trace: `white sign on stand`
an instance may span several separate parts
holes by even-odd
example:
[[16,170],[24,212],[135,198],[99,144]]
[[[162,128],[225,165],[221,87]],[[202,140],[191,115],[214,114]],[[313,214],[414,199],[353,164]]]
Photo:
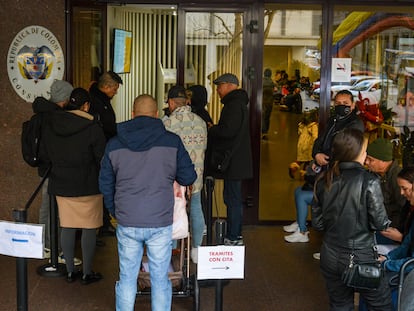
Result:
[[245,246],[229,246],[219,245],[217,246],[212,246],[198,247],[198,253],[197,276],[198,280],[209,279],[244,279],[244,268]]
[[0,254],[16,257],[29,258],[36,258],[41,259],[43,258],[44,238],[44,224],[30,224],[0,221]]

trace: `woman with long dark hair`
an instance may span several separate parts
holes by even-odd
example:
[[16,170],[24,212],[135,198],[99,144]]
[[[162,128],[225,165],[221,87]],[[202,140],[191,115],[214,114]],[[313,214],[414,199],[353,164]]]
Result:
[[[332,155],[327,171],[321,174],[315,185],[315,203],[312,209],[312,225],[318,230],[324,231],[324,237],[322,246],[320,267],[326,282],[330,304],[330,310],[354,310],[354,288],[346,286],[342,280],[342,275],[350,260],[350,255],[354,254],[354,261],[372,261],[378,257],[374,247],[375,243],[374,232],[378,230],[385,230],[390,224],[385,209],[379,179],[363,167],[366,156],[367,141],[361,131],[349,128],[335,134],[332,144]],[[384,277],[376,290],[368,289],[358,290],[366,302],[370,310],[386,311],[392,310],[390,289]]]

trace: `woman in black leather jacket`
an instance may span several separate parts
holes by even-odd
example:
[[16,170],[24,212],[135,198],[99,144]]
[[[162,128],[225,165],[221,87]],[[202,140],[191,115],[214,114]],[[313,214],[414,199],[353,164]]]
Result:
[[[373,248],[375,244],[374,231],[386,229],[390,222],[387,217],[380,185],[380,180],[371,173],[365,170],[363,166],[366,155],[367,141],[364,137],[362,132],[356,129],[349,128],[336,133],[332,145],[332,158],[327,171],[322,173],[315,186],[315,203],[312,209],[312,224],[314,228],[325,232],[321,252],[321,271],[326,281],[330,304],[330,310],[354,310],[354,288],[348,287],[342,282],[341,277],[345,268],[349,263],[349,257],[352,252],[355,256],[354,261],[363,261],[372,260],[378,256]],[[385,277],[377,290],[358,290],[367,303],[369,310],[387,311],[392,310],[390,289]]]

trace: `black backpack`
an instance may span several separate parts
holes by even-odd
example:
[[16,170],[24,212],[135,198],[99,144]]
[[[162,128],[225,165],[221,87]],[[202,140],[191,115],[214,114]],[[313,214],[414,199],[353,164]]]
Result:
[[22,153],[23,158],[26,163],[33,167],[38,167],[40,163],[40,158],[39,154],[42,130],[41,130],[43,118],[42,113],[38,113],[33,115],[30,120],[25,121],[22,125],[21,145]]

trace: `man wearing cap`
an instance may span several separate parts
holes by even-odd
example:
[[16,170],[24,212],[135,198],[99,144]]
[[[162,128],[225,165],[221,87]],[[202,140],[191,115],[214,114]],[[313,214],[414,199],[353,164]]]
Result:
[[207,156],[213,155],[214,150],[229,154],[229,163],[228,167],[224,172],[216,173],[207,172],[207,175],[211,174],[217,178],[224,179],[223,199],[227,207],[227,228],[226,237],[224,241],[226,245],[243,245],[242,232],[242,221],[243,207],[241,185],[241,180],[253,178],[252,164],[248,110],[247,106],[249,101],[247,93],[242,89],[238,89],[239,81],[237,77],[230,73],[225,73],[213,81],[215,85],[223,106],[218,124],[211,127],[208,132],[208,149]]
[[[395,229],[402,233],[404,229],[404,219],[400,219],[401,212],[405,204],[406,200],[401,194],[401,191],[397,183],[397,176],[401,169],[397,160],[393,160],[393,146],[390,140],[389,140],[380,137],[367,146],[367,155],[365,163],[369,170],[377,174],[381,180],[381,187],[384,198],[384,203],[388,217],[392,222],[391,227],[381,234],[391,240],[395,240],[393,234]],[[385,242],[380,239],[379,244],[390,244],[390,241]]]
[[[105,136],[107,141],[111,138],[116,135],[117,131],[116,118],[115,113],[111,104],[111,99],[116,95],[119,88],[119,85],[123,83],[121,77],[113,71],[109,71],[104,73],[99,77],[98,81],[92,84],[89,90],[91,100],[89,113],[98,117],[102,124]],[[101,235],[108,235],[115,236],[115,228],[111,225],[110,216],[106,208],[103,209],[103,226],[99,231]]]
[[184,87],[178,85],[173,87],[169,90],[167,103],[171,114],[163,120],[165,128],[169,131],[179,135],[195,167],[197,178],[192,187],[190,209],[191,233],[192,239],[191,259],[195,264],[198,260],[198,247],[202,242],[205,222],[201,204],[201,191],[203,183],[204,160],[207,143],[207,131],[206,124],[203,119],[191,111],[191,106],[187,105],[186,91]]

